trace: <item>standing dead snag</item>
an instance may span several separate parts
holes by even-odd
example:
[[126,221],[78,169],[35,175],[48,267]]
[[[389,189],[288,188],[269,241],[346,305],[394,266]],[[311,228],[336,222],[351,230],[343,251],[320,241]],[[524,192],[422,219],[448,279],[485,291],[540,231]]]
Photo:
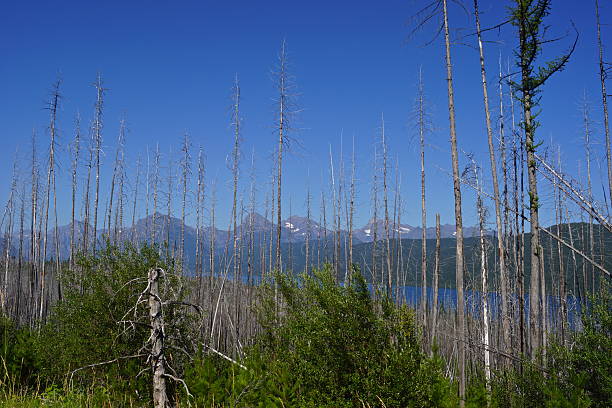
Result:
[[[153,407],[158,408],[168,408],[173,406],[175,398],[168,394],[166,380],[169,379],[183,386],[188,397],[192,397],[186,384],[179,376],[176,369],[171,365],[169,360],[176,360],[167,357],[167,350],[171,348],[183,351],[187,356],[194,352],[191,346],[184,347],[181,343],[187,341],[191,342],[181,324],[182,318],[176,314],[175,308],[192,307],[200,314],[201,310],[199,306],[183,301],[180,295],[181,276],[174,274],[170,274],[158,266],[149,270],[146,277],[140,276],[130,280],[122,285],[116,293],[132,285],[146,285],[142,291],[135,292],[131,291],[130,298],[135,298],[135,302],[116,323],[125,326],[122,335],[133,329],[136,336],[145,335],[139,328],[147,328],[148,336],[138,351],[129,355],[122,355],[106,361],[90,364],[73,370],[70,375],[70,383],[76,373],[82,370],[113,364],[121,361],[146,358],[145,367],[136,377],[151,369]],[[172,316],[167,322],[164,316]]]
[[505,350],[510,344],[510,323],[507,308],[507,297],[506,258],[504,244],[504,236],[502,226],[502,222],[501,203],[497,170],[497,161],[495,155],[495,149],[493,143],[493,135],[490,115],[484,53],[482,40],[478,6],[478,0],[474,0],[474,10],[480,57],[481,77],[483,92],[483,97],[489,154],[494,193],[495,213],[497,232],[497,244],[500,273],[499,274],[501,293],[502,340],[502,350]]
[[282,166],[283,150],[290,146],[287,145],[291,141],[289,134],[292,129],[291,124],[292,117],[296,112],[293,99],[292,89],[294,85],[288,69],[288,60],[285,40],[283,40],[278,59],[278,63],[275,75],[277,82],[277,86],[278,96],[275,102],[277,106],[276,118],[277,122],[275,126],[278,133],[277,162],[277,173],[276,184],[277,182],[276,201],[277,222],[276,229],[276,253],[275,268],[280,271],[281,269],[281,251],[282,213],[281,208]]
[[[57,114],[60,96],[59,92],[61,81],[59,80],[54,84],[54,88],[49,105],[50,115],[50,139],[49,162],[47,175],[46,194],[44,205],[45,210],[44,221],[43,251],[42,256],[42,264],[40,280],[40,300],[39,319],[42,320],[45,313],[45,294],[47,249],[50,197],[51,188],[53,186],[55,194],[55,151],[57,131]],[[58,243],[57,236],[57,215],[56,218],[56,248]],[[57,264],[59,267],[59,254],[56,254]],[[56,200],[54,193],[54,203]],[[59,270],[55,272],[59,273]]]
[[595,0],[596,17],[599,60],[599,70],[601,87],[603,111],[604,115],[604,125],[606,149],[606,155],[609,190],[610,197],[612,197],[612,155],[610,138],[609,121],[607,98],[608,94],[607,93],[605,81],[606,81],[610,67],[606,67],[606,64],[603,59],[603,47],[601,37],[601,32],[598,0]]
[[79,161],[80,145],[80,115],[78,113],[75,121],[75,136],[74,143],[69,147],[74,154],[72,162],[72,206],[70,240],[70,254],[69,263],[70,269],[74,269],[75,245],[75,213],[76,201],[77,179],[77,174]]
[[[427,319],[427,311],[426,307],[427,297],[427,259],[426,229],[427,227],[426,214],[425,177],[425,143],[426,121],[424,88],[421,69],[419,69],[419,77],[417,103],[418,126],[420,143],[421,184],[421,210],[422,232],[421,265],[421,279],[422,283],[421,302],[421,312],[424,328],[426,327]],[[401,235],[400,242],[401,244]]]
[[93,136],[95,144],[95,155],[96,177],[96,186],[94,206],[93,235],[93,248],[92,250],[94,257],[96,253],[97,235],[98,212],[100,181],[100,156],[102,145],[102,133],[103,121],[102,123],[104,90],[102,83],[102,79],[101,74],[98,74],[97,79],[95,84],[97,95],[95,107],[95,114],[93,126]]
[[464,250],[460,177],[458,165],[458,158],[455,117],[454,96],[451,55],[450,50],[450,41],[447,6],[447,1],[443,0],[445,49],[447,76],[448,102],[450,130],[454,193],[455,202],[456,240],[456,276],[458,331],[457,336],[460,340],[457,344],[459,351],[458,365],[459,367],[459,389],[460,407],[465,406],[465,391],[466,387],[465,368],[466,351],[463,342],[465,335],[464,294],[464,263],[463,254]]
[[162,304],[159,291],[159,277],[165,272],[160,268],[152,268],[148,274],[148,287],[149,291],[148,296],[149,314],[151,329],[150,341],[151,343],[151,348],[148,361],[151,366],[153,377],[153,402],[155,408],[165,408],[169,405],[166,390],[165,375],[165,365],[164,346],[165,330],[162,309]]

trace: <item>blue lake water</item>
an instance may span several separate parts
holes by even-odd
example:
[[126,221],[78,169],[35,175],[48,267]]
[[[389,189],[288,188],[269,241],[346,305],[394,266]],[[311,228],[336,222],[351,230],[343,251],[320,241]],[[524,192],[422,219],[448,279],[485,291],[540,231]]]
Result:
[[[464,294],[465,298],[465,306],[466,310],[472,317],[477,318],[481,317],[483,296],[481,291],[466,290]],[[575,329],[580,323],[580,318],[582,311],[582,304],[580,298],[571,295],[566,298],[566,305],[568,318],[568,322],[570,329]],[[457,291],[453,288],[438,288],[438,307],[442,310],[455,310],[457,306]],[[421,302],[421,295],[422,287],[418,286],[400,286],[400,292],[403,297],[403,301],[411,307],[418,308]],[[546,297],[547,315],[547,322],[555,322],[561,317],[561,302],[559,297],[550,295]],[[501,295],[491,291],[487,296],[489,308],[490,320],[495,321],[501,318]],[[426,292],[428,309],[433,306],[434,292],[433,287],[427,287]],[[529,322],[529,300],[527,292],[524,301],[524,316],[526,324]],[[518,295],[511,295],[509,301],[516,311],[514,315],[518,314]],[[261,283],[261,276],[252,276],[252,283],[257,284]],[[248,283],[248,277],[243,274],[242,279],[243,283]],[[368,288],[373,293],[373,286],[369,283]],[[395,294],[398,287],[393,287],[393,293]]]

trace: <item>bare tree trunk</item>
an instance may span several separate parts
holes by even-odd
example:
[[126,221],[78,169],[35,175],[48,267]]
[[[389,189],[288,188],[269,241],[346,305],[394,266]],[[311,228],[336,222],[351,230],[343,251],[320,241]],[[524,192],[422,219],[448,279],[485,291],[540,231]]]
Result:
[[233,249],[233,274],[235,283],[234,288],[238,287],[238,266],[239,262],[238,257],[237,215],[237,197],[239,170],[239,155],[241,123],[240,110],[240,84],[237,76],[236,75],[232,90],[232,99],[233,103],[232,116],[232,125],[234,129],[234,144],[232,154],[232,171],[233,185],[232,218],[233,228],[232,226]]
[[435,260],[434,270],[433,277],[433,295],[432,318],[431,335],[432,355],[436,340],[437,323],[438,309],[438,293],[440,266],[440,250],[441,244],[440,219],[440,215],[436,213],[436,237]]
[[125,198],[124,187],[126,175],[125,168],[125,134],[122,139],[118,170],[119,182],[119,186],[117,206],[117,210],[115,211],[114,242],[118,245],[120,245],[123,231],[124,217],[124,202]]
[[119,171],[121,150],[123,145],[123,141],[125,134],[125,121],[123,118],[120,122],[120,127],[119,131],[118,142],[116,152],[113,172],[111,180],[111,184],[109,200],[109,204],[107,214],[108,219],[106,227],[109,241],[111,237],[112,219],[112,213],[114,196],[115,186],[118,176]]
[[[249,206],[248,232],[249,238],[247,269],[248,276],[249,296],[248,302],[251,304],[251,296],[252,292],[250,287],[254,285],[254,274],[255,244],[254,217],[256,209],[256,185],[257,181],[255,163],[255,149],[253,148],[251,155],[251,166],[250,183]],[[262,273],[264,269],[260,267]]]
[[[522,356],[526,353],[525,336],[525,313],[524,309],[525,305],[524,286],[524,223],[525,219],[524,212],[524,205],[520,205],[519,211],[519,203],[524,203],[524,187],[523,183],[524,177],[524,161],[523,144],[517,141],[519,135],[516,129],[514,106],[514,93],[510,86],[511,117],[512,121],[513,149],[514,189],[514,205],[516,232],[517,237],[515,249],[516,251],[516,259],[519,312],[519,349]],[[520,156],[516,146],[520,144]],[[520,169],[520,191],[519,188],[519,167]]]
[[503,340],[502,349],[506,349],[510,344],[510,323],[507,308],[507,284],[505,256],[505,251],[503,243],[504,237],[503,233],[501,207],[497,169],[497,164],[493,142],[493,135],[490,117],[489,104],[487,85],[484,53],[482,41],[479,15],[478,8],[478,0],[474,0],[474,8],[480,56],[481,78],[482,83],[488,145],[492,179],[493,180],[497,235],[497,241],[500,272],[499,276],[501,292],[502,338]]
[[154,191],[153,196],[153,211],[151,233],[151,245],[155,245],[156,241],[157,223],[157,215],[158,191],[159,179],[160,161],[160,157],[159,144],[157,144],[156,147],[155,161],[154,165],[155,169],[154,173],[153,188]]
[[72,200],[71,223],[70,248],[70,253],[69,266],[71,270],[74,269],[75,243],[75,213],[76,201],[77,181],[77,177],[80,148],[80,115],[77,114],[75,126],[76,129],[75,134],[74,144],[71,146],[74,154],[72,164]]
[[311,199],[310,186],[310,182],[308,182],[306,197],[306,209],[307,227],[305,241],[305,265],[304,272],[307,276],[309,273],[311,259],[310,261],[310,240],[312,231],[311,218]]
[[36,150],[36,136],[34,130],[32,134],[31,179],[31,203],[30,226],[30,265],[29,288],[29,297],[30,301],[29,306],[30,314],[29,319],[30,327],[32,327],[35,319],[37,307],[36,299],[37,273],[38,256],[37,249],[37,209],[38,203],[39,177]]
[[[477,165],[473,161],[472,166],[477,188],[477,205],[479,220],[479,232],[480,244],[481,262],[480,267],[481,271],[482,293],[482,308],[483,330],[484,361],[484,365],[487,393],[487,405],[490,405],[491,381],[491,371],[489,341],[489,318],[488,295],[487,271],[486,258],[486,244],[484,232],[485,230],[485,210],[482,198],[482,188],[480,184]],[[498,242],[501,240],[498,236]]]
[[342,202],[342,196],[343,192],[342,188],[344,183],[344,172],[343,149],[343,139],[341,135],[341,142],[339,170],[338,185],[335,205],[336,207],[335,213],[336,217],[335,222],[336,226],[335,231],[335,250],[336,276],[338,280],[340,279],[341,259],[341,236]]
[[131,231],[131,239],[134,243],[138,242],[138,235],[136,230],[137,210],[138,194],[140,181],[141,167],[142,163],[141,162],[141,155],[139,154],[137,159],[136,166],[136,176],[134,188],[134,196],[132,212]]
[[167,190],[167,198],[166,202],[167,206],[167,213],[165,225],[166,235],[165,243],[166,249],[166,258],[169,259],[171,255],[171,248],[173,248],[170,238],[171,237],[170,232],[172,221],[172,197],[174,192],[173,163],[173,153],[171,147],[168,157]]
[[455,204],[456,238],[456,279],[457,301],[457,338],[459,378],[459,390],[460,406],[465,407],[465,392],[466,388],[465,367],[466,351],[463,341],[465,337],[464,294],[464,281],[463,276],[464,270],[463,249],[463,225],[462,220],[461,197],[460,175],[459,171],[456,134],[453,84],[452,79],[452,66],[450,50],[450,41],[447,6],[447,1],[443,0],[444,26],[447,77],[451,147]]
[[337,283],[339,272],[339,230],[340,228],[337,221],[339,218],[337,213],[341,210],[337,204],[339,193],[337,192],[335,184],[336,184],[335,179],[333,159],[332,155],[331,144],[329,147],[330,173],[331,195],[333,214],[332,213],[333,219],[334,232],[333,239],[333,263],[334,275]]
[[612,202],[612,154],[610,137],[609,122],[607,98],[608,95],[605,82],[607,78],[607,70],[603,58],[603,47],[601,37],[601,32],[599,10],[598,0],[595,0],[596,14],[597,34],[599,57],[599,67],[600,79],[604,117],[604,127],[606,142],[606,153],[609,189],[609,197]]
[[181,270],[184,270],[185,258],[185,232],[186,210],[186,205],[188,189],[188,177],[191,172],[191,159],[189,151],[190,143],[188,134],[185,134],[184,137],[182,149],[183,156],[182,165],[182,185],[183,183],[181,214],[181,226],[180,261],[181,259],[180,266]]
[[281,207],[282,175],[282,169],[283,147],[287,137],[287,124],[289,89],[289,81],[287,69],[287,57],[285,40],[283,40],[279,54],[278,69],[278,88],[279,94],[277,102],[278,106],[278,123],[277,127],[278,135],[277,168],[277,195],[276,200],[277,220],[276,243],[276,256],[275,267],[279,272],[282,270],[281,257],[282,212]]
[[[372,200],[373,204],[373,217],[371,225],[371,233],[373,238],[372,245],[372,283],[374,289],[378,283],[377,268],[377,239],[378,221],[377,217],[378,203],[378,170],[377,165],[378,165],[376,144],[374,146],[373,169]],[[384,278],[381,272],[381,282]]]
[[103,110],[103,99],[105,90],[102,86],[102,79],[100,74],[98,74],[95,86],[97,91],[97,96],[95,108],[94,128],[93,132],[95,143],[95,152],[96,160],[95,158],[96,174],[96,190],[94,204],[93,236],[92,251],[95,258],[96,254],[97,234],[98,212],[100,181],[100,154],[102,146],[102,128],[103,124],[102,120]]
[[9,316],[9,296],[9,274],[12,256],[11,252],[13,231],[13,227],[15,207],[15,201],[17,193],[17,165],[18,159],[16,155],[13,164],[12,179],[9,197],[5,210],[5,213],[8,219],[7,225],[4,236],[4,275],[2,283],[2,290],[0,294],[0,309],[3,316]]
[[390,239],[389,223],[388,200],[387,171],[387,146],[385,138],[384,115],[381,118],[381,138],[383,150],[383,194],[385,217],[384,221],[385,225],[385,236],[386,254],[385,254],[387,278],[387,293],[390,299],[392,296],[392,277],[391,262]]
[[95,139],[89,139],[89,144],[88,148],[89,152],[89,156],[87,164],[87,175],[85,185],[84,200],[84,204],[83,247],[83,252],[88,255],[89,245],[90,223],[91,213],[90,215],[91,207],[90,203],[91,177],[93,164],[94,154],[93,144],[95,144]]
[[50,140],[49,163],[47,175],[47,179],[45,205],[44,228],[42,264],[40,287],[40,299],[39,320],[42,321],[45,314],[45,299],[47,252],[48,226],[51,187],[54,180],[55,162],[56,127],[57,113],[60,95],[59,93],[60,81],[58,80],[54,85],[54,89],[49,107],[50,113]]
[[164,352],[165,332],[164,322],[162,310],[162,303],[160,299],[159,284],[160,275],[166,273],[160,268],[155,268],[150,270],[148,275],[149,295],[148,299],[151,330],[150,340],[151,342],[151,349],[149,357],[153,376],[153,403],[155,408],[166,408],[170,406],[166,392],[166,378],[165,367],[166,365]]
[[[216,220],[215,216],[216,202],[216,183],[214,180],[211,187],[211,195],[210,226],[210,248],[209,252],[210,284],[211,289],[213,285],[213,281],[215,274],[215,256],[216,234]],[[212,295],[212,289],[211,291],[211,297]]]
[[427,226],[426,207],[425,184],[425,137],[426,125],[424,99],[424,87],[421,70],[419,68],[418,103],[418,122],[420,142],[421,179],[421,220],[422,228],[421,269],[421,279],[422,283],[421,294],[421,310],[423,325],[425,329],[427,317],[426,310],[427,288],[427,239],[426,232]]
[[195,272],[198,277],[198,304],[201,304],[202,300],[203,261],[203,244],[202,221],[202,213],[204,208],[205,178],[205,167],[202,148],[201,146],[198,153],[197,174],[197,185],[196,208],[196,270]]
[[349,246],[348,265],[348,271],[349,275],[347,280],[349,284],[351,283],[353,263],[353,240],[354,218],[355,190],[355,155],[354,138],[353,136],[352,144],[351,167],[351,175],[349,195],[349,212],[348,217],[349,239],[348,248]]
[[[150,192],[151,185],[150,164],[150,160],[149,147],[148,144],[146,148],[147,160],[145,178],[145,188],[146,186],[145,195],[146,195],[145,200],[145,218],[146,222],[145,231],[145,236],[144,241],[146,242],[149,240],[151,228],[151,222],[149,219],[149,214]],[[148,244],[153,245],[152,241]]]
[[24,262],[23,256],[24,238],[25,209],[26,193],[26,184],[22,182],[22,187],[20,197],[19,228],[19,239],[18,258],[16,282],[14,309],[13,316],[18,325],[21,323],[20,309],[22,289],[22,270]]
[[[559,294],[561,306],[561,344],[565,346],[565,338],[567,315],[566,290],[566,282],[565,284],[566,276],[565,267],[561,243],[557,240],[557,248],[559,260]],[[556,232],[559,237],[561,237],[561,225],[563,221],[563,211],[562,206],[563,206],[561,190],[557,187],[555,182],[553,187],[557,189],[556,210]],[[559,166],[560,168],[560,146],[558,152]]]
[[[590,141],[591,133],[591,124],[589,108],[586,92],[583,99],[582,108],[584,131],[585,153],[587,184],[588,201],[593,202],[591,175],[591,139]],[[590,213],[589,216],[589,256],[594,260],[594,233],[593,224],[594,218]],[[595,293],[594,279],[595,281],[595,270],[593,265],[588,272],[591,274],[592,283],[591,292]],[[585,276],[585,277],[588,282],[588,276]],[[585,294],[586,292],[586,285],[585,287]]]

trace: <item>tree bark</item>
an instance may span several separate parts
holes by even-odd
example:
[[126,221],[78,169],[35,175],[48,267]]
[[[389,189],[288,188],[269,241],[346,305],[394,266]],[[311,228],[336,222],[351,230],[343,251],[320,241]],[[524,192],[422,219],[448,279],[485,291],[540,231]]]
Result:
[[480,58],[481,77],[483,92],[483,96],[487,134],[487,138],[494,193],[495,213],[497,232],[497,243],[500,272],[499,277],[500,281],[501,295],[502,335],[503,342],[501,347],[504,351],[510,344],[510,323],[507,308],[507,294],[506,259],[504,245],[504,240],[500,196],[497,169],[497,164],[493,142],[493,135],[490,114],[485,65],[485,61],[478,8],[478,0],[474,0],[474,6]]
[[148,299],[149,309],[149,317],[151,328],[151,349],[149,359],[153,376],[153,402],[155,408],[165,408],[169,407],[169,403],[166,391],[165,366],[166,366],[164,350],[165,333],[164,320],[162,310],[162,303],[160,298],[159,285],[159,276],[165,273],[161,268],[154,268],[149,271],[148,277],[149,293]]
[[456,279],[457,301],[457,337],[459,380],[459,390],[460,406],[465,407],[465,393],[466,389],[465,366],[466,352],[464,343],[465,333],[464,298],[464,251],[460,177],[458,161],[455,115],[453,82],[452,75],[452,66],[450,48],[450,41],[448,17],[447,4],[447,0],[443,0],[444,26],[445,49],[446,61],[447,81],[449,116],[451,144],[451,156],[452,160],[455,206],[456,236]]

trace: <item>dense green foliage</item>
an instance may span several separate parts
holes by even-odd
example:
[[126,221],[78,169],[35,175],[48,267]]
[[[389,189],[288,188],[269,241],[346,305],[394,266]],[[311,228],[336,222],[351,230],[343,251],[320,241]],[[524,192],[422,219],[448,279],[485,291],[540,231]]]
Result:
[[[154,248],[145,246],[139,250],[129,247],[122,249],[112,246],[108,246],[93,257],[82,258],[73,272],[65,270],[63,278],[63,297],[54,307],[47,321],[39,330],[15,329],[8,323],[3,324],[4,349],[2,355],[7,364],[6,378],[10,378],[13,383],[34,386],[56,396],[69,391],[66,387],[86,389],[92,393],[115,403],[148,403],[150,391],[150,370],[146,369],[146,352],[144,348],[150,334],[146,304],[135,307],[147,285],[147,272],[154,267],[161,267],[167,270],[160,288],[160,298],[182,298],[180,280],[172,272],[172,266],[165,264]],[[189,347],[187,340],[191,323],[175,308],[169,307],[164,310],[167,325],[168,338],[184,347]],[[184,357],[179,354],[173,357],[173,365],[180,367],[185,364]]]
[[215,394],[215,400],[229,403],[240,400],[244,406],[280,406],[345,407],[359,406],[363,403],[373,407],[386,405],[408,407],[455,406],[451,383],[443,377],[441,360],[428,358],[422,353],[413,313],[407,307],[397,307],[387,300],[374,302],[362,276],[356,272],[354,284],[342,287],[335,282],[331,268],[313,272],[313,276],[301,276],[299,280],[277,274],[276,281],[279,298],[275,302],[274,289],[270,286],[263,300],[260,320],[264,333],[250,352],[246,363],[248,371],[227,363],[204,362],[190,373],[191,387],[204,401]]
[[524,363],[520,370],[514,370],[498,374],[493,385],[493,401],[500,407],[609,407],[612,400],[612,300],[608,284],[604,286],[599,296],[591,299],[591,312],[583,315],[584,329],[573,335],[568,347],[555,343],[551,344],[542,358],[545,363]]
[[[189,397],[172,382],[168,382],[170,397],[182,406],[188,401],[192,406],[273,407],[453,407],[458,405],[455,384],[444,375],[442,360],[437,356],[429,357],[423,353],[413,311],[405,306],[397,306],[383,296],[372,297],[365,279],[355,271],[352,285],[336,284],[331,268],[325,268],[307,276],[293,277],[277,274],[274,281],[259,287],[258,319],[263,332],[235,363],[202,349],[197,350],[196,322],[180,307],[164,309],[168,341],[195,357],[191,359],[168,348],[169,358],[178,375],[184,378],[193,396]],[[32,407],[45,406],[69,407],[90,406],[150,406],[151,378],[144,357],[124,359],[120,357],[140,354],[151,330],[146,325],[119,323],[123,320],[146,322],[146,308],[132,309],[146,286],[145,275],[151,267],[160,266],[171,270],[151,247],[141,249],[108,247],[93,258],[82,259],[77,271],[64,273],[64,298],[55,306],[47,323],[36,329],[18,328],[7,319],[0,320],[0,405]],[[467,405],[473,407],[505,407],[608,407],[612,397],[612,298],[609,285],[604,285],[598,297],[591,299],[587,312],[582,319],[583,329],[572,334],[565,345],[552,342],[538,361],[525,363],[494,375],[489,396],[483,383],[472,376]],[[161,287],[162,295],[177,299],[184,297],[183,281],[168,272]],[[113,363],[86,367],[116,359]]]

